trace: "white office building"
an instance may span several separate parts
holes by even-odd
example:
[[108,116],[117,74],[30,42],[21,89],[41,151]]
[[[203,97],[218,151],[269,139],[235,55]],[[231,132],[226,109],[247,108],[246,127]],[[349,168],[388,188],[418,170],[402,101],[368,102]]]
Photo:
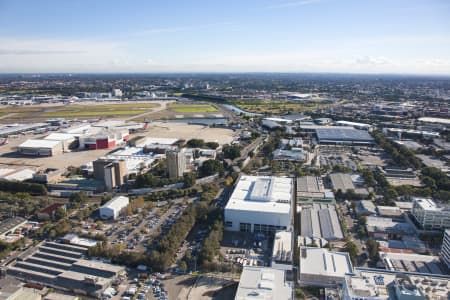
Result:
[[291,178],[254,176],[248,176],[244,175],[240,179],[225,208],[225,229],[231,231],[251,232],[274,233],[279,230],[291,230],[292,226],[291,209],[293,194],[293,182]]
[[414,217],[423,229],[428,230],[438,230],[450,228],[450,210],[448,207],[438,206],[433,200],[425,198],[415,198],[413,202],[413,207],[411,212]]
[[104,219],[117,219],[117,218],[122,210],[129,204],[129,198],[124,196],[118,196],[113,198],[109,201],[99,208],[99,213],[101,218]]
[[235,300],[264,299],[293,300],[293,285],[285,280],[285,271],[264,267],[253,267],[245,266],[240,278],[239,285],[236,293]]
[[440,255],[442,260],[450,271],[450,229],[446,229],[444,234],[443,243],[442,241],[441,255]]

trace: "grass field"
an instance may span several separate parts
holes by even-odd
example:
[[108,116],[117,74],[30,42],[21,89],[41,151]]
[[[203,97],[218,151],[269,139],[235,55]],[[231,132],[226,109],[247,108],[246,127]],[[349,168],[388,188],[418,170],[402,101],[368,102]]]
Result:
[[158,106],[157,104],[149,103],[125,103],[123,104],[106,104],[84,105],[47,106],[33,106],[11,107],[0,109],[0,115],[13,114],[7,118],[18,119],[23,119],[28,118],[35,119],[44,118],[67,117],[69,118],[74,117],[86,118],[104,116],[131,116],[140,114],[149,111],[150,109]]
[[317,109],[323,106],[319,103],[304,103],[281,101],[273,101],[251,100],[247,100],[243,101],[238,101],[234,102],[234,105],[245,111],[257,113],[272,113],[270,114],[294,113],[302,112],[314,109]]
[[190,104],[170,103],[169,108],[173,111],[179,113],[199,113],[216,112],[217,108],[214,106],[210,104]]

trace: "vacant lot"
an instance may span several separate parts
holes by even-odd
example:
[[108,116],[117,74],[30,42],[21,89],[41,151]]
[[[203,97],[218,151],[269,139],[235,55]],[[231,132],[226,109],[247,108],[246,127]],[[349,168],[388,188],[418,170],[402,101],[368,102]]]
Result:
[[104,104],[90,103],[88,104],[56,105],[36,105],[32,106],[10,107],[0,108],[0,116],[3,115],[3,119],[19,120],[27,119],[32,120],[48,118],[64,117],[67,118],[86,118],[124,116],[131,116],[141,114],[159,106],[155,103],[132,103],[110,104]]
[[218,111],[216,107],[210,104],[189,104],[173,103],[169,105],[169,108],[173,111],[179,113],[199,113],[214,112]]
[[315,109],[319,109],[325,105],[318,102],[310,102],[306,103],[282,101],[262,100],[243,100],[241,101],[235,101],[234,105],[245,111],[253,112],[258,113],[265,113],[280,114],[289,112],[294,113],[302,112]]
[[222,145],[227,144],[232,142],[236,133],[231,130],[223,128],[211,128],[206,126],[198,125],[189,125],[185,123],[156,122],[155,122],[152,122],[146,132],[146,136],[157,137],[176,138],[188,140],[193,138],[202,139],[208,142],[216,142]]

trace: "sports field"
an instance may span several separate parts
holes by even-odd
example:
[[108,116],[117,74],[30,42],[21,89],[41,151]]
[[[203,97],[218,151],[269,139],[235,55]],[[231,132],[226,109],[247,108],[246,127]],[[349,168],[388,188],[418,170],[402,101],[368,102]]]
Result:
[[28,119],[51,118],[61,117],[70,118],[87,118],[113,116],[131,116],[136,115],[150,111],[153,108],[158,107],[158,104],[152,103],[124,103],[120,104],[93,104],[89,105],[83,104],[63,105],[53,106],[44,105],[12,107],[7,107],[0,110],[0,115],[4,116],[8,119]]
[[169,106],[170,110],[171,110],[177,113],[199,113],[216,112],[217,108],[214,106],[210,104],[189,104],[175,103],[171,103]]

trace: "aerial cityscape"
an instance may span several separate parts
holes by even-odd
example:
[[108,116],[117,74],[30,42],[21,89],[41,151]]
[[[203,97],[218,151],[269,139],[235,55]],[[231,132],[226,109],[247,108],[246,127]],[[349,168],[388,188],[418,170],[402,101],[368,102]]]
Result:
[[351,0],[113,1],[0,0],[0,300],[65,300],[88,299],[139,300],[275,300],[317,299],[338,300],[450,300],[450,3],[442,0],[355,1]]

